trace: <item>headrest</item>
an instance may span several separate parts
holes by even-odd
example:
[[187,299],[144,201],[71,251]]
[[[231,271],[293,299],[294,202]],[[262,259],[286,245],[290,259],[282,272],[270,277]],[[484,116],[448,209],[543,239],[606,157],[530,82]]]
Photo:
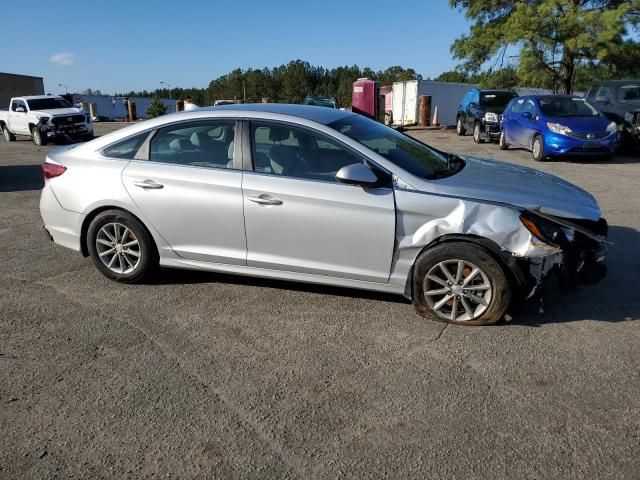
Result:
[[228,160],[232,161],[233,160],[234,148],[234,141],[231,141],[231,142],[229,145],[227,153],[228,159]]
[[271,126],[269,132],[269,141],[282,141],[287,140],[290,136],[290,130],[284,127],[277,127]]
[[185,138],[176,138],[169,143],[169,146],[172,150],[177,151],[182,151],[189,150],[192,146],[191,142]]
[[191,143],[195,146],[203,146],[210,140],[206,132],[193,132],[190,138]]

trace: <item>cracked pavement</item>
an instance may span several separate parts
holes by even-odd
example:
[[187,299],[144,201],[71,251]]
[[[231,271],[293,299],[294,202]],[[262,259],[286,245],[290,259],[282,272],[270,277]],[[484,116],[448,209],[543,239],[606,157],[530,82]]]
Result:
[[[90,260],[49,242],[42,230],[38,209],[40,179],[39,166],[50,147],[38,147],[24,140],[0,147],[0,479],[41,478],[300,478],[323,479],[350,478],[515,478],[636,479],[640,474],[640,300],[635,284],[640,270],[640,232],[640,157],[617,157],[612,163],[543,163],[532,165],[579,184],[597,197],[611,226],[608,278],[596,286],[584,286],[563,297],[548,291],[543,316],[531,302],[512,313],[513,321],[492,327],[459,327],[424,321],[402,297],[350,290],[187,271],[165,271],[150,285],[129,286],[112,283],[95,270]],[[439,148],[532,166],[529,153],[521,151],[499,151],[496,145],[477,145],[450,132],[428,131],[412,133]],[[97,124],[98,132],[119,126]]]

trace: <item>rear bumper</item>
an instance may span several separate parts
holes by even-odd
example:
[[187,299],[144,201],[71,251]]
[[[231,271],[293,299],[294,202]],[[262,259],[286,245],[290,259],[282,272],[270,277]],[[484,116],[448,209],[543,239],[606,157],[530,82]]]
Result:
[[52,240],[56,243],[76,251],[81,251],[80,244],[81,230],[85,215],[69,211],[62,208],[55,195],[48,181],[45,182],[40,201],[40,211],[44,224],[44,228]]
[[618,135],[614,133],[608,137],[602,140],[583,140],[577,139],[563,135],[548,133],[544,135],[545,153],[551,156],[597,156],[610,155],[614,153],[618,145]]
[[482,133],[483,138],[491,140],[498,140],[500,136],[501,131],[501,127],[499,123],[489,123],[483,121],[482,124],[481,135]]

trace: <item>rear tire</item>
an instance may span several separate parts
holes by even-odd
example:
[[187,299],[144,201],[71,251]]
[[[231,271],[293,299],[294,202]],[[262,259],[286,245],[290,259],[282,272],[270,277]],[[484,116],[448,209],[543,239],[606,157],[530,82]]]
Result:
[[483,143],[483,140],[481,136],[481,127],[479,122],[476,122],[474,126],[473,134],[473,138],[474,142],[478,144]]
[[47,139],[46,134],[45,134],[41,131],[39,127],[35,126],[36,127],[33,127],[31,132],[32,134],[32,139],[34,144],[38,146],[43,146],[47,144]]
[[500,134],[498,145],[500,150],[506,150],[509,148],[509,144],[506,142],[506,138],[504,130],[502,130]]
[[4,126],[3,129],[3,134],[5,141],[10,142],[12,142],[16,140],[16,139],[15,135],[10,132],[7,126]]
[[[413,304],[419,315],[431,320],[453,324],[474,325],[491,325],[502,319],[511,301],[512,288],[504,270],[488,251],[478,245],[464,242],[451,242],[436,246],[422,253],[415,262],[413,277]],[[447,269],[448,275],[441,268]]]
[[97,269],[108,278],[115,281],[125,283],[138,283],[142,281],[155,271],[158,266],[158,253],[152,238],[145,228],[134,216],[127,212],[115,209],[101,212],[93,219],[88,228],[87,235],[87,247],[90,255]]
[[537,135],[533,137],[531,149],[532,156],[535,161],[541,162],[545,160],[547,156],[544,150],[544,141],[542,135]]
[[462,117],[458,117],[457,121],[456,128],[457,135],[462,136],[463,136],[466,134],[466,130],[463,122]]

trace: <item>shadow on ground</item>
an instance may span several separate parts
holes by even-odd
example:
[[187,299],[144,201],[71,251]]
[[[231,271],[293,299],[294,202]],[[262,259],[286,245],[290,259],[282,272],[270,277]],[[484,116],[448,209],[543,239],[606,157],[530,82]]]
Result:
[[8,192],[32,190],[38,190],[43,188],[44,184],[41,165],[10,165],[8,166],[0,166],[0,192]]

